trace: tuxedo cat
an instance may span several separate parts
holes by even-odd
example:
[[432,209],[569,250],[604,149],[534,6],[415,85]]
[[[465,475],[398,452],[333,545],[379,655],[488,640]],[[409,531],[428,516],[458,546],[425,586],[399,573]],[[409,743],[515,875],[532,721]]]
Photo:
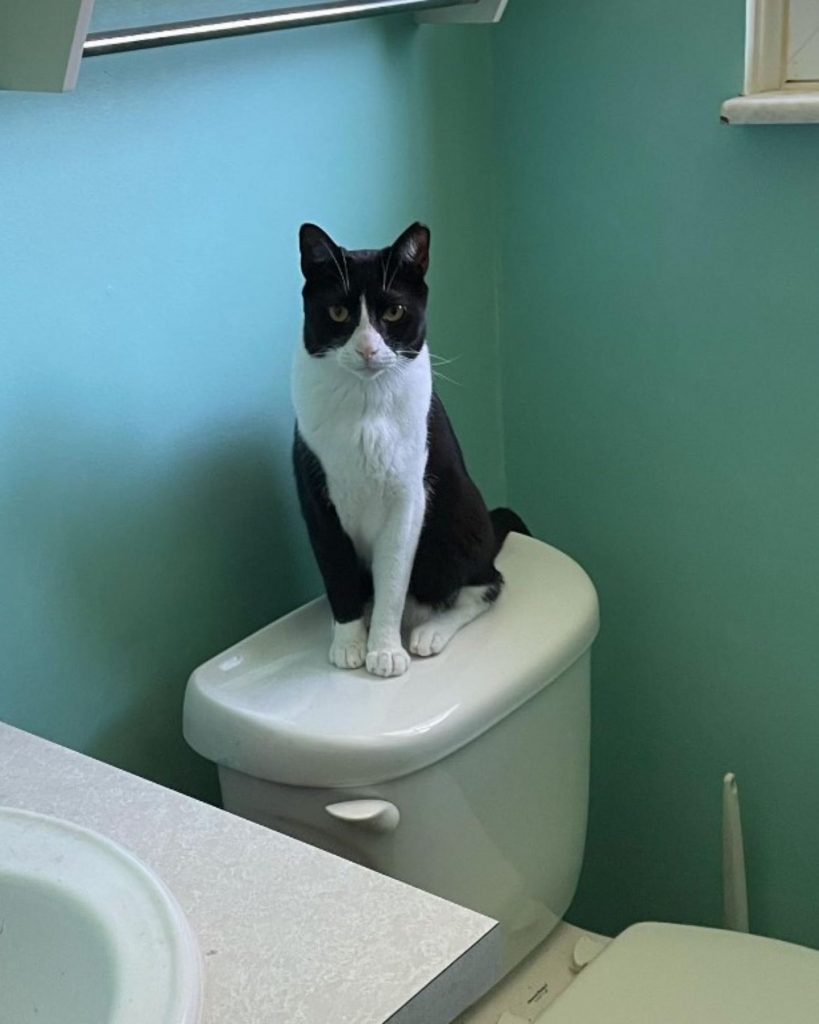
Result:
[[299,233],[303,277],[304,332],[294,360],[292,387],[297,420],[293,456],[299,500],[334,617],[330,661],[339,668],[365,667],[373,674],[390,678],[408,670],[410,657],[402,642],[402,622],[411,654],[423,657],[438,654],[457,631],[491,606],[501,592],[504,579],[492,563],[509,529],[529,532],[515,514],[502,508],[490,514],[469,475],[445,408],[433,389],[430,357],[425,338],[430,233],[416,222],[386,249],[349,251],[339,246],[319,227],[305,223]]

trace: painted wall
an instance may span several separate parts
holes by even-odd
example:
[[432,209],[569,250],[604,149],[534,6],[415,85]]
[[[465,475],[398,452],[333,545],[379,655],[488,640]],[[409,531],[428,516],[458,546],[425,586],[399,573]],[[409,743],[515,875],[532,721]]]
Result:
[[737,92],[742,78],[744,4],[647,0],[546,4],[539,0],[515,0],[493,38],[497,89],[496,119],[503,202],[501,337],[509,499],[543,536],[576,556],[600,589],[603,625],[595,662],[592,791],[588,855],[572,919],[611,933],[640,917],[714,924],[720,921],[720,785],[726,769],[738,773],[743,801],[753,929],[819,947],[819,498],[819,286],[819,130],[815,126],[758,128],[724,127],[718,119],[720,101]]
[[[741,778],[754,929],[819,946],[819,887],[813,860],[819,845],[819,630],[819,511],[815,247],[819,232],[819,130],[720,127],[717,107],[741,82],[743,4],[513,1],[503,24],[490,30],[424,28],[396,19],[88,61],[73,96],[0,95],[0,566],[1,718],[199,796],[214,795],[213,774],[180,740],[181,690],[192,666],[317,591],[318,583],[293,499],[289,467],[288,361],[299,321],[295,232],[302,219],[316,219],[349,246],[384,243],[418,215],[434,230],[432,345],[457,361],[444,370],[462,385],[441,384],[476,475],[492,502],[504,498],[504,457],[511,501],[541,534],[577,557],[599,585],[604,617],[595,663],[593,788],[587,862],[572,918],[610,933],[639,917],[718,923],[720,778],[730,768]],[[156,4],[98,0],[97,27],[158,17]],[[497,354],[496,263],[501,255],[501,362]],[[502,212],[500,254],[495,249],[495,155]],[[183,17],[197,5],[176,0],[160,16]],[[485,115],[492,92],[491,44],[496,86],[494,120]]]
[[[486,34],[467,29],[417,28],[408,17],[86,60],[74,95],[0,94],[0,641],[4,656],[0,688],[0,718],[198,796],[214,796],[214,774],[181,740],[181,700],[188,673],[200,662],[317,592],[319,585],[296,506],[290,476],[289,360],[299,334],[300,304],[296,233],[301,220],[316,219],[348,247],[385,245],[418,216],[433,228],[431,340],[434,351],[462,358],[447,371],[462,386],[441,385],[477,476],[491,498],[503,497],[493,264],[486,254],[483,203],[492,186],[488,119],[489,54]],[[186,16],[193,5],[98,2],[96,27]]]

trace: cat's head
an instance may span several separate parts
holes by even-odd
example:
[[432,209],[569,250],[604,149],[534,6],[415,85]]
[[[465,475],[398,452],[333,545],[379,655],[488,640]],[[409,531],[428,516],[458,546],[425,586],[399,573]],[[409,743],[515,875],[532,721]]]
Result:
[[380,250],[345,250],[317,225],[305,224],[300,229],[301,268],[304,275],[304,346],[311,357],[335,359],[345,369],[364,379],[373,378],[403,365],[417,356],[425,342],[427,290],[425,275],[428,267],[430,234],[426,226],[416,223],[405,230],[392,245]]

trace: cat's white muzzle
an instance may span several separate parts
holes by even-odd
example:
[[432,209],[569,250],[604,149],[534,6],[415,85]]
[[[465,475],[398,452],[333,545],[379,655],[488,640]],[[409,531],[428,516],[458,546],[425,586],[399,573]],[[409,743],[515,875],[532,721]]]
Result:
[[346,369],[354,373],[361,379],[372,379],[378,376],[384,371],[394,366],[397,361],[396,355],[386,343],[383,337],[370,321],[366,302],[362,295],[359,322],[348,341],[339,351],[339,362]]
[[398,359],[389,349],[370,358],[365,358],[355,351],[350,349],[342,349],[339,354],[339,362],[342,367],[362,379],[368,380],[373,379],[394,366]]

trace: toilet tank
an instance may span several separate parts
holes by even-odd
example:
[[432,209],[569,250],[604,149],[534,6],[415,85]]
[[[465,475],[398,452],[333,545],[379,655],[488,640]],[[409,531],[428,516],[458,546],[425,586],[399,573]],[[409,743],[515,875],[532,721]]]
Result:
[[573,898],[583,854],[588,796],[590,647],[598,629],[597,598],[589,578],[572,559],[538,540],[511,533],[496,561],[508,584],[496,605],[455,637],[438,657],[414,661],[405,677],[383,680],[359,671],[335,670],[327,660],[330,614],[324,598],[302,607],[198,668],[189,680],[184,713],[185,738],[199,753],[217,763],[225,808],[497,919],[504,930],[506,969],[511,968],[553,929]]

